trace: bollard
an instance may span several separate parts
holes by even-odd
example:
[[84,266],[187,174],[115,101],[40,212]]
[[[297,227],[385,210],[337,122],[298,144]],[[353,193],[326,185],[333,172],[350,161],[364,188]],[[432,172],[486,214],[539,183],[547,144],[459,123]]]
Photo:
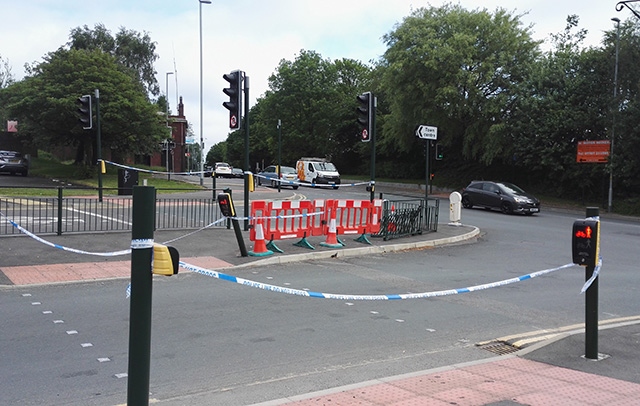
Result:
[[127,398],[127,406],[149,405],[150,360],[152,293],[152,275],[153,241],[155,221],[155,188],[150,186],[133,186],[132,235],[131,266],[131,286],[130,309],[128,377]]
[[453,226],[461,226],[460,219],[461,221],[461,202],[462,198],[460,192],[452,192],[449,197],[450,203],[450,221],[448,225]]

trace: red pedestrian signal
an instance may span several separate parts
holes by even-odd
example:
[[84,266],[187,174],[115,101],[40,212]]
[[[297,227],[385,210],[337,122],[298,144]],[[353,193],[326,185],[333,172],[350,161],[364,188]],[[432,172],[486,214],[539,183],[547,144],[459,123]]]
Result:
[[235,217],[235,209],[231,197],[230,193],[220,193],[217,197],[219,207],[222,214],[226,217]]
[[592,219],[586,219],[582,220],[576,220],[573,225],[572,234],[572,255],[573,263],[584,266],[594,266],[598,263],[599,249],[599,221]]

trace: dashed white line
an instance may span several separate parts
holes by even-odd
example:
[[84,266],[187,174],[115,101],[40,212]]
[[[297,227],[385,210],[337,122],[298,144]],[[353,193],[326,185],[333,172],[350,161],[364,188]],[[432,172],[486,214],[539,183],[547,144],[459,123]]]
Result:
[[74,330],[70,330],[66,332],[69,336],[70,335],[78,334],[78,331]]

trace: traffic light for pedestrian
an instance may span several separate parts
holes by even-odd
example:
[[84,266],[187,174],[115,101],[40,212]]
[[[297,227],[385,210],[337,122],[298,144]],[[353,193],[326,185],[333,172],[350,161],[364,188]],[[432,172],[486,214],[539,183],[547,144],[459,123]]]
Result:
[[594,266],[598,263],[599,249],[599,221],[592,219],[583,219],[574,221],[572,232],[572,258],[574,264],[585,266]]
[[229,96],[229,101],[223,102],[223,106],[229,110],[229,127],[232,129],[236,129],[240,128],[241,114],[242,90],[242,79],[240,70],[237,70],[222,76],[229,83],[229,87],[222,89],[224,93]]
[[441,144],[436,144],[435,159],[438,160],[443,160],[444,155],[443,154],[443,148]]
[[230,193],[220,193],[217,197],[219,207],[222,214],[226,217],[235,217],[235,209],[231,197]]
[[83,125],[83,129],[92,129],[92,104],[90,95],[83,95],[77,99],[79,106],[77,110],[79,114],[79,122]]
[[362,142],[370,142],[373,130],[374,98],[373,94],[370,91],[357,96],[357,100],[359,104],[357,111],[358,116],[357,120],[362,128],[359,134]]

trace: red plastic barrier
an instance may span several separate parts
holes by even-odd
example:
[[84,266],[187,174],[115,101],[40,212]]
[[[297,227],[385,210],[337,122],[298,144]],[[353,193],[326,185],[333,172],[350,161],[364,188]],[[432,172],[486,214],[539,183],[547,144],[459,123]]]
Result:
[[[255,225],[257,222],[257,217],[262,217],[265,238],[269,240],[280,240],[294,238],[302,238],[314,235],[322,235],[325,205],[325,201],[320,200],[312,201],[308,200],[290,201],[253,201],[251,204],[251,224]],[[255,226],[250,229],[250,240],[255,242]]]
[[[328,203],[328,212],[327,219],[336,218],[336,230],[338,235],[355,234],[361,235],[375,233],[379,232],[382,213],[382,200],[376,199],[372,201],[366,200],[333,200]],[[325,235],[328,231],[328,221],[324,229]]]

